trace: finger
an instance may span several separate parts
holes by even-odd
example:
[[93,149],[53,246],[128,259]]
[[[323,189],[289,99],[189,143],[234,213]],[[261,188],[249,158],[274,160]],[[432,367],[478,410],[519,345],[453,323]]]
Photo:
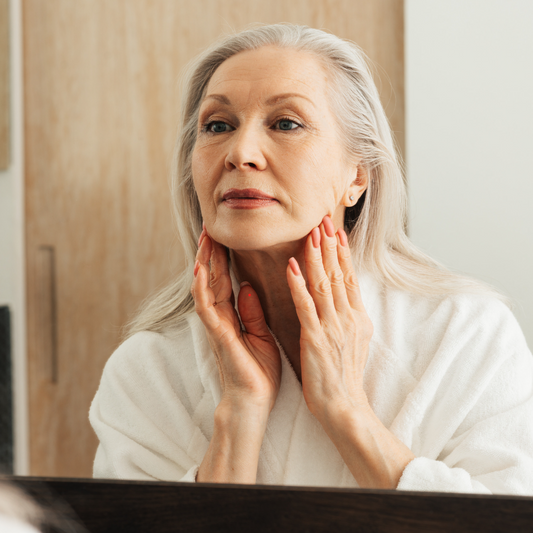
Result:
[[198,242],[198,248],[200,247],[204,237],[205,237],[206,233],[206,230],[204,229],[202,229],[202,231],[199,237]]
[[[302,329],[301,334],[302,338],[310,332],[320,332],[321,326],[314,301],[306,286],[305,280],[302,275],[297,261],[293,258],[291,258],[287,267],[287,278],[292,297],[300,323]],[[310,235],[307,239],[311,239]]]
[[350,309],[350,305],[347,294],[343,271],[339,263],[338,254],[338,242],[333,223],[330,217],[326,215],[320,227],[321,235],[321,248],[323,265],[330,284],[334,305],[338,313],[345,313]]
[[214,291],[218,301],[230,301],[233,307],[235,304],[235,299],[229,270],[227,250],[225,246],[210,237],[213,245],[213,249],[211,259],[211,285]]
[[214,294],[217,303],[228,301],[232,301],[233,292],[225,248],[219,243],[210,237],[207,233],[202,241],[198,254],[198,258],[200,262],[206,269],[209,274],[209,284]]
[[351,252],[346,234],[344,230],[340,228],[337,232],[337,238],[339,244],[337,248],[338,260],[343,273],[347,297],[351,308],[358,311],[365,311],[361,295],[359,283],[357,276],[353,267]]
[[258,337],[271,337],[270,333],[268,329],[261,304],[257,294],[249,282],[242,282],[238,297],[238,307],[241,320],[247,332]]
[[318,317],[321,321],[328,320],[337,315],[337,312],[334,303],[331,285],[324,268],[320,241],[322,240],[321,234],[319,228],[314,228],[308,237],[304,248],[306,272],[308,281],[308,291],[315,303]]
[[195,266],[196,274],[193,281],[191,291],[195,304],[195,310],[207,329],[213,332],[219,325],[220,320],[215,307],[216,298],[208,282],[208,272],[205,265],[198,260]]

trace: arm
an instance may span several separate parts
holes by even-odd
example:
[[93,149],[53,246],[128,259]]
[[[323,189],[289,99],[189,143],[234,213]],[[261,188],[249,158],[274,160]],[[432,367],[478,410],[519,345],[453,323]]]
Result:
[[[516,321],[510,312],[483,300],[457,315],[457,323],[448,324],[437,354],[421,380],[419,390],[413,391],[403,408],[402,430],[396,435],[381,423],[368,404],[362,382],[373,327],[363,307],[344,232],[339,229],[336,243],[326,217],[320,228],[318,247],[307,242],[305,259],[309,290],[294,259],[290,260],[287,276],[302,328],[300,341],[304,395],[309,408],[333,442],[360,486],[417,490],[525,494],[533,492],[533,455],[530,450],[533,439],[533,360]],[[465,316],[472,321],[465,331]],[[472,330],[472,324],[479,324],[479,330]],[[400,429],[400,424],[395,424],[395,433]],[[411,451],[404,442],[414,446]]]
[[396,489],[406,466],[416,458],[409,448],[387,429],[370,408],[363,410],[355,410],[337,411],[321,421],[323,427],[359,485],[366,488]]
[[195,301],[195,309],[205,328],[208,339],[216,359],[222,388],[222,399],[215,412],[214,431],[209,447],[198,472],[197,481],[204,482],[239,483],[255,484],[260,450],[265,432],[269,414],[274,405],[281,382],[281,361],[278,348],[267,326],[258,296],[250,285],[238,295],[240,315],[245,330],[241,329],[240,322],[234,307],[234,299],[225,248],[209,237],[204,229],[199,241],[199,248],[194,273],[195,277],[191,291]]
[[206,454],[199,469],[196,481],[201,482],[209,482],[232,483],[255,484],[260,451],[268,418],[268,411],[262,414],[246,405],[237,406],[221,402],[215,411],[214,432]]

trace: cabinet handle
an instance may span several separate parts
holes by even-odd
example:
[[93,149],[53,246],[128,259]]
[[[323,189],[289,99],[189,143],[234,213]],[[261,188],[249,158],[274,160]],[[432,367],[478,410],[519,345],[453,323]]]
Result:
[[41,369],[43,378],[57,384],[57,319],[56,296],[55,255],[55,251],[53,246],[47,246],[43,245],[38,248],[37,253],[37,301],[38,331],[37,338],[38,342],[37,347],[41,354]]

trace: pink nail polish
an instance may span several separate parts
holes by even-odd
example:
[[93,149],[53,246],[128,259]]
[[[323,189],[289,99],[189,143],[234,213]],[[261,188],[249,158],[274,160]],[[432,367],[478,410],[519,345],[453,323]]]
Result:
[[313,245],[316,249],[317,248],[320,246],[320,242],[321,238],[320,231],[316,226],[312,231],[311,234]]
[[331,219],[328,215],[326,215],[323,220],[324,228],[327,236],[330,237],[334,237],[335,233],[335,231],[333,223]]
[[346,247],[348,246],[348,242],[346,232],[341,228],[339,228],[338,232],[340,241],[342,246]]
[[292,257],[289,260],[289,264],[291,268],[291,269],[295,276],[301,275],[301,272],[297,261]]

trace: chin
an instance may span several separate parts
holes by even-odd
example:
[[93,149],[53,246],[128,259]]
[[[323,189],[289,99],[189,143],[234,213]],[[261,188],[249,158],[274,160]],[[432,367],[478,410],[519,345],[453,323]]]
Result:
[[[265,249],[280,243],[275,240],[262,238],[258,231],[255,235],[251,233],[245,234],[234,234],[230,235],[226,234],[222,236],[219,242],[230,249],[237,251],[252,251]],[[217,239],[214,235],[213,238]]]

